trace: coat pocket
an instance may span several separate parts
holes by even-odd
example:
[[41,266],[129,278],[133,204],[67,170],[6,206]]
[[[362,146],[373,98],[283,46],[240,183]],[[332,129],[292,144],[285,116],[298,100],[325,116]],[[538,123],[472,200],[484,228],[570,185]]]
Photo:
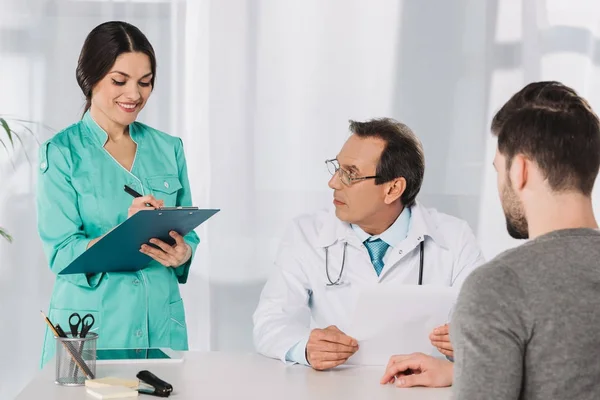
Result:
[[170,347],[174,350],[181,351],[188,350],[188,345],[187,330],[185,318],[185,314],[183,300],[181,299],[170,304]]
[[176,206],[178,192],[182,187],[182,186],[177,175],[164,175],[162,176],[158,176],[150,177],[146,179],[147,184],[156,198],[164,201],[164,205],[168,207],[172,207]]

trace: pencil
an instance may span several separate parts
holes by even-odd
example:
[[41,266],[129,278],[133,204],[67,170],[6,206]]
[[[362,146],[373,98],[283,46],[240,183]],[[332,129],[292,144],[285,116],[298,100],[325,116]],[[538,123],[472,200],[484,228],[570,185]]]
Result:
[[[85,362],[80,356],[76,355],[76,352],[69,343],[65,342],[61,342],[73,360],[84,373],[88,379],[94,379],[94,375]],[[41,311],[40,312],[50,329],[56,337],[64,337],[59,334],[54,326],[46,315]]]

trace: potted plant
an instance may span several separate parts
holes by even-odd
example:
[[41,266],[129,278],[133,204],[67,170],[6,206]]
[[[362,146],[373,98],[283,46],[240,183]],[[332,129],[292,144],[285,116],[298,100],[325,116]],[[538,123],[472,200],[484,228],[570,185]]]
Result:
[[[0,116],[0,147],[3,147],[11,162],[11,166],[15,167],[11,157],[15,146],[15,140],[19,142],[24,149],[23,142],[20,135],[11,127],[17,125],[18,126],[30,134],[35,138],[33,131],[26,125],[32,122],[19,119],[10,119]],[[0,236],[9,242],[12,242],[12,237],[5,229],[0,226]],[[29,164],[32,164],[26,151],[24,153]],[[9,120],[11,123],[9,126]]]

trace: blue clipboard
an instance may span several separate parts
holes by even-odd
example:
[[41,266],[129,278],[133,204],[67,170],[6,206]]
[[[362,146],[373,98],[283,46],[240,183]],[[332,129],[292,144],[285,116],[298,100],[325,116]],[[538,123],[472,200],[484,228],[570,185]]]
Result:
[[138,212],[108,233],[94,245],[83,253],[59,273],[61,275],[82,273],[93,274],[108,272],[128,272],[137,271],[147,266],[152,259],[139,251],[142,244],[147,244],[151,238],[156,238],[172,245],[176,242],[168,233],[173,230],[184,236],[221,210],[215,209],[200,209],[193,207],[175,207],[142,211]]

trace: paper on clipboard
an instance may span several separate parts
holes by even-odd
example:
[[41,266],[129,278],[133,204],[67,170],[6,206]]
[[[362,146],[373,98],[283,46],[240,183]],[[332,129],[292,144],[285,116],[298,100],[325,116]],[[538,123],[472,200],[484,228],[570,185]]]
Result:
[[427,285],[423,286],[413,285],[391,285],[377,285],[361,292],[356,305],[353,320],[347,334],[357,339],[359,343],[359,350],[348,360],[347,364],[385,366],[392,355],[405,354],[420,352],[440,358],[445,357],[430,343],[429,335],[433,329],[448,322],[458,294],[458,290],[450,287]]

